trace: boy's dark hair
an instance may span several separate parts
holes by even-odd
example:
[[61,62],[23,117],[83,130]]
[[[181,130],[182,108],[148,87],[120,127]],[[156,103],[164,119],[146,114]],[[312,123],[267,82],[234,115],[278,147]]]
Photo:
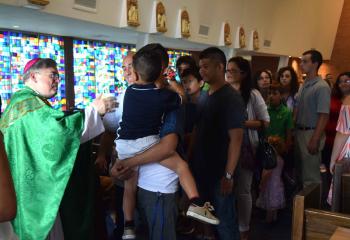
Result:
[[23,75],[23,82],[26,82],[30,77],[30,73],[33,72],[43,69],[50,68],[57,68],[57,64],[53,59],[47,58],[40,58],[37,62],[30,67]]
[[140,49],[139,50],[138,52],[147,51],[156,52],[160,57],[162,62],[161,62],[163,67],[168,67],[169,63],[169,57],[166,48],[164,48],[161,44],[157,43],[151,43],[146,45]]
[[202,80],[202,78],[200,74],[199,73],[198,69],[197,69],[187,68],[189,69],[185,69],[181,75],[181,79],[185,78],[186,77],[191,75],[192,76],[196,78],[198,82]]
[[253,83],[251,75],[251,66],[249,61],[240,56],[236,56],[238,57],[233,57],[230,59],[229,59],[228,63],[232,63],[236,64],[242,74],[244,74],[244,78],[241,82],[241,88],[240,86],[241,95],[246,105],[248,104],[251,94],[252,89],[253,87]]
[[182,56],[178,58],[176,62],[176,69],[178,69],[180,65],[185,64],[189,65],[189,68],[195,69],[197,66],[196,62],[193,57],[189,56]]
[[323,58],[321,53],[319,51],[312,49],[314,50],[309,50],[305,52],[302,54],[303,56],[309,54],[311,55],[311,59],[312,63],[318,62],[316,63],[318,63],[317,70],[318,70],[320,66],[321,66],[323,62]]
[[150,82],[155,82],[159,77],[162,69],[162,65],[161,60],[158,53],[154,51],[138,51],[133,57],[133,65],[135,72],[137,72],[140,76],[143,81]]
[[224,73],[226,70],[226,57],[223,51],[216,47],[210,47],[206,49],[204,49],[201,53],[200,51],[199,59],[209,59],[214,60],[219,63],[223,65],[224,69]]
[[279,70],[277,76],[277,80],[279,83],[282,76],[282,75],[285,71],[289,71],[291,75],[290,90],[290,95],[293,96],[298,92],[299,88],[299,83],[297,75],[294,69],[290,66],[287,66],[280,69]]
[[279,83],[272,83],[270,87],[270,91],[273,92],[277,91],[281,94],[283,94],[285,92],[285,88]]

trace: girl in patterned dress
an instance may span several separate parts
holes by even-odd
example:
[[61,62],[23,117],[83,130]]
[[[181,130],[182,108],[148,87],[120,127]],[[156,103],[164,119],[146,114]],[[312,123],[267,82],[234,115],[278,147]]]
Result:
[[[346,72],[339,75],[336,82],[335,86],[336,90],[340,91],[343,97],[341,109],[339,115],[338,121],[336,129],[337,132],[335,138],[331,157],[330,170],[333,175],[334,171],[334,167],[336,163],[343,162],[344,164],[344,172],[350,172],[350,159],[349,161],[350,155],[350,72]],[[331,204],[332,200],[332,185],[328,195],[328,203]]]
[[274,169],[270,170],[263,170],[260,185],[259,184],[260,191],[259,196],[256,202],[256,206],[262,209],[266,210],[266,223],[271,223],[277,221],[277,216],[278,210],[283,209],[285,206],[284,185],[281,176],[284,164],[284,159],[280,156],[285,153],[286,147],[284,141],[281,137],[277,136],[269,136],[268,141],[274,148],[276,152],[277,161],[277,165]]

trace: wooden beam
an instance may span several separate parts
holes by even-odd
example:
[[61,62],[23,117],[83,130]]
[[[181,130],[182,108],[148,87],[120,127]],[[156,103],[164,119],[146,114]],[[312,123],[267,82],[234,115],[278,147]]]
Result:
[[293,202],[293,206],[292,225],[292,240],[302,240],[303,236],[303,232],[304,212],[304,196],[296,195],[294,198]]
[[342,213],[350,214],[350,173],[347,173],[342,175]]
[[346,214],[337,213],[320,210],[314,209],[305,209],[305,215],[306,221],[305,232],[306,240],[329,240],[337,228],[337,227],[341,227],[350,228],[350,215]]
[[321,187],[319,183],[314,183],[309,185],[301,191],[294,197],[293,204],[293,208],[292,231],[292,240],[302,240],[304,235],[304,209],[307,208],[319,208],[320,206],[320,201]]
[[65,78],[66,96],[67,104],[66,102],[66,107],[67,111],[70,111],[74,109],[75,105],[74,81],[74,68],[73,63],[74,65],[73,56],[73,38],[69,37],[63,37],[64,39],[64,46],[65,66]]
[[350,229],[346,228],[338,227],[333,235],[331,236],[330,240],[349,240],[350,238]]
[[332,201],[331,212],[340,212],[341,208],[341,201],[342,183],[341,183],[343,171],[343,164],[341,163],[336,163],[333,177],[332,199]]

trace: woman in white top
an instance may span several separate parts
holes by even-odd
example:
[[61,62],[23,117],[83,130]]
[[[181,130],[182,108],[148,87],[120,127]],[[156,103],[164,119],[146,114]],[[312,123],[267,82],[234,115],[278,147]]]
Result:
[[244,135],[244,139],[242,144],[240,164],[241,165],[237,173],[236,182],[240,184],[236,184],[236,191],[238,207],[238,213],[239,227],[241,234],[241,239],[244,240],[248,239],[249,228],[252,208],[251,186],[253,177],[253,173],[257,166],[255,163],[255,151],[258,144],[258,136],[257,129],[264,128],[268,126],[270,120],[265,102],[260,93],[255,89],[253,89],[253,84],[251,76],[251,69],[249,61],[240,57],[233,57],[228,61],[226,77],[226,81],[231,84],[232,87],[239,91],[247,107],[247,118],[245,125],[246,130]]
[[[335,86],[335,90],[342,98],[342,103],[336,128],[336,135],[334,141],[331,157],[330,168],[330,172],[334,175],[335,167],[335,163],[343,163],[343,173],[350,173],[350,127],[349,129],[350,121],[350,72],[344,72],[339,75],[336,81]],[[327,200],[330,205],[332,204],[333,194],[333,182],[332,182],[328,196]]]

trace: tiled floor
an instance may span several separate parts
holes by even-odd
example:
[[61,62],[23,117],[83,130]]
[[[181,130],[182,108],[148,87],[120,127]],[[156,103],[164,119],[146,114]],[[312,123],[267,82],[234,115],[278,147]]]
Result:
[[255,209],[252,220],[250,240],[287,240],[291,239],[291,230],[292,216],[292,212],[290,207],[284,209],[279,212],[279,217],[276,223],[271,224],[267,224],[263,222],[264,217],[262,211]]

